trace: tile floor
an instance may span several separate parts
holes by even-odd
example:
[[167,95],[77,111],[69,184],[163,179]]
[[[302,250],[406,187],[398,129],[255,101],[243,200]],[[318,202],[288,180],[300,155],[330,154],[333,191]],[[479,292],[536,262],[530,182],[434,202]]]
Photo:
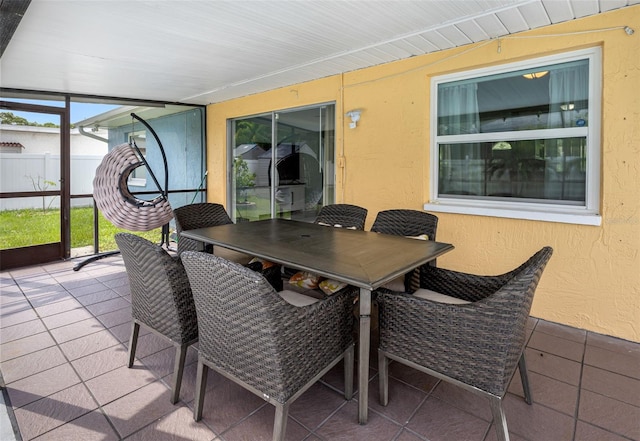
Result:
[[[126,368],[127,346],[130,330],[130,294],[125,269],[119,256],[91,263],[75,273],[73,261],[1,272],[0,356],[3,396],[11,423],[20,431],[14,437],[24,440],[271,440],[273,407],[211,371],[202,422],[196,424],[192,419],[196,350],[190,350],[179,404],[169,404],[169,387],[174,349],[153,334],[143,332],[138,345],[138,360],[133,369]],[[523,402],[519,375],[515,376],[504,404],[512,441],[607,441],[640,440],[640,345],[532,318],[526,354],[535,402],[530,407]],[[343,389],[341,369],[333,370],[292,405],[286,440],[495,441],[488,401],[399,364],[391,364],[390,403],[385,409],[378,404],[376,368],[372,363],[368,425],[357,425],[357,396],[346,402],[339,393]],[[0,434],[12,433],[4,426]]]

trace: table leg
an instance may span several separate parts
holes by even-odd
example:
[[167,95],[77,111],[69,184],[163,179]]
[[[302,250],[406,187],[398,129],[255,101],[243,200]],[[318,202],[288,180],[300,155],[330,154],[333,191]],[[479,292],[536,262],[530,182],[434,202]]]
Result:
[[371,303],[371,291],[364,288],[360,288],[359,303],[359,348],[358,369],[359,413],[359,424],[366,424],[368,417],[368,396],[370,341],[370,325]]

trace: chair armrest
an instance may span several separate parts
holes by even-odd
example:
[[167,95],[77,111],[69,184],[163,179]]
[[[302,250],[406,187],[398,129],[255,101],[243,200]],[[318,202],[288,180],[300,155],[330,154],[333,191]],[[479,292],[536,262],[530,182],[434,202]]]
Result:
[[473,302],[483,299],[497,291],[509,281],[513,276],[513,272],[495,276],[489,276],[475,275],[426,265],[421,269],[420,276],[420,287],[458,298]]

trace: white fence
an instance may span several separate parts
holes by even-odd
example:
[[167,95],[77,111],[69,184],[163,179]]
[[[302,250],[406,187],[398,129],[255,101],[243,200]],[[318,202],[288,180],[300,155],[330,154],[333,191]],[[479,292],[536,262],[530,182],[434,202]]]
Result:
[[[53,155],[49,153],[39,154],[26,154],[0,153],[0,192],[52,191],[60,189],[60,155]],[[96,169],[102,160],[103,156],[76,155],[71,157],[71,194],[93,194],[93,180]],[[0,199],[0,211],[44,207],[59,208],[59,197],[30,197],[23,198]],[[91,200],[87,199],[72,200],[72,206],[86,206],[91,204]]]

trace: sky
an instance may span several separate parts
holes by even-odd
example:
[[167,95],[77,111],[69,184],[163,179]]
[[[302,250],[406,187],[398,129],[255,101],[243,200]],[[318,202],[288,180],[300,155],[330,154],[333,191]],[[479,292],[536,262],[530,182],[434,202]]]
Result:
[[[83,103],[77,103],[71,102],[71,123],[75,123],[94,116],[103,113],[120,106],[114,105]],[[27,121],[42,124],[49,122],[56,124],[60,124],[58,115],[53,115],[31,112],[10,111],[15,115],[25,118]],[[8,101],[42,105],[54,107],[64,107],[64,102],[47,101],[37,100],[23,100],[10,98],[6,100]]]

